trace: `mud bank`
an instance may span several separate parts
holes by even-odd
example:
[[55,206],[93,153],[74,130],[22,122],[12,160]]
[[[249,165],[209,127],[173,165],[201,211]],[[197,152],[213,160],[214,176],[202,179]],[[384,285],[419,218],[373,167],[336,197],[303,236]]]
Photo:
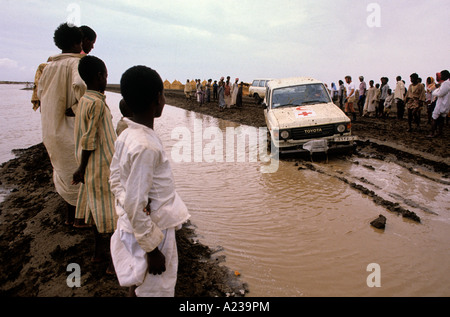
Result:
[[[41,297],[120,297],[127,296],[128,289],[119,286],[116,277],[105,274],[108,263],[92,263],[94,237],[91,229],[76,229],[64,225],[65,203],[54,190],[50,161],[43,145],[39,144],[27,149],[13,151],[17,157],[0,166],[0,186],[10,192],[0,206],[0,296]],[[214,250],[197,242],[194,225],[189,223],[177,232],[179,259],[179,273],[175,297],[211,297],[244,296],[248,289],[247,285],[231,270],[224,265],[225,258],[217,253],[221,248]],[[72,270],[66,270],[71,262],[79,265],[81,274],[80,287],[69,287],[66,281]]]

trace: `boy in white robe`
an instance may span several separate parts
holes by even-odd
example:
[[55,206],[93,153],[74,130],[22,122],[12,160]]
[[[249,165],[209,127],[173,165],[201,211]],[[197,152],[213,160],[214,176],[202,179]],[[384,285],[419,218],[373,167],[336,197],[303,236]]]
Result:
[[175,285],[177,280],[178,258],[175,236],[175,230],[188,220],[190,216],[184,203],[175,190],[172,172],[161,141],[153,129],[154,118],[160,117],[165,103],[163,83],[157,72],[145,66],[134,66],[123,74],[121,80],[121,93],[132,114],[132,118],[124,118],[129,127],[121,133],[115,144],[115,152],[111,164],[110,184],[116,200],[116,211],[119,217],[116,230],[111,239],[111,253],[116,273],[121,286],[130,286],[130,295],[143,296],[174,296]]

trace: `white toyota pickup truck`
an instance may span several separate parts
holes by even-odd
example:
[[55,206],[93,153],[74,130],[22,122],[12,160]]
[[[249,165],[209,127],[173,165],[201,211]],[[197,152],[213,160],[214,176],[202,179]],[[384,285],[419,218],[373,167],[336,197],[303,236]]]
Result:
[[266,123],[271,142],[272,152],[274,147],[281,153],[310,151],[310,153],[317,152],[327,152],[334,149],[353,149],[355,137],[351,135],[351,121],[340,108],[332,102],[328,91],[322,82],[313,78],[297,77],[298,78],[276,79],[268,82],[263,105]]

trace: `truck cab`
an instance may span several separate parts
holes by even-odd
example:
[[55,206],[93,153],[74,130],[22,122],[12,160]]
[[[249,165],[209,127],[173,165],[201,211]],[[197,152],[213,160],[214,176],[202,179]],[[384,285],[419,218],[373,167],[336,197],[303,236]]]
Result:
[[328,91],[322,82],[313,78],[305,77],[290,78],[268,81],[263,105],[266,123],[273,151],[274,146],[280,153],[299,152],[326,152],[330,150],[343,148],[348,149],[353,149],[356,137],[351,135],[351,121],[340,108],[333,103]]

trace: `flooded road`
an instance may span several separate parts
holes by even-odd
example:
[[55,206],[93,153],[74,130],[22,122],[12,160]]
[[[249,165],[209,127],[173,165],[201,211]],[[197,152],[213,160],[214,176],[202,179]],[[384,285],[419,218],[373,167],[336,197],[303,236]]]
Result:
[[[314,160],[315,171],[293,161],[280,160],[277,170],[272,173],[262,173],[261,168],[265,163],[248,159],[253,146],[246,146],[246,160],[216,160],[222,155],[226,158],[229,142],[227,128],[238,131],[239,125],[166,105],[162,118],[155,121],[155,129],[165,145],[167,156],[171,159],[177,190],[189,208],[199,241],[211,247],[221,249],[214,256],[226,256],[225,266],[241,274],[241,279],[248,283],[250,297],[309,296],[450,296],[450,277],[448,273],[450,265],[450,223],[449,184],[438,175],[428,172],[425,177],[393,162],[355,156],[348,158],[330,157],[328,162]],[[391,212],[378,204],[370,197],[343,182],[342,178],[363,185],[384,199],[398,203],[417,214],[422,220],[418,223]],[[23,117],[34,118],[29,99],[24,91],[16,94],[19,112]],[[107,102],[113,114],[115,123],[121,118],[118,109],[120,95],[107,92]],[[24,137],[34,138],[41,131],[17,131],[17,127],[28,127],[26,122],[5,128],[2,123],[2,136],[12,130]],[[214,132],[216,138],[225,138],[214,150],[224,149],[212,160],[207,160],[211,151],[212,137],[206,132]],[[15,137],[1,143],[2,157],[7,157],[4,148],[26,147]],[[387,218],[386,230],[374,229],[369,223],[381,214]],[[375,273],[381,287],[370,287]],[[192,146],[184,149],[181,161],[180,144]],[[1,100],[1,117],[6,112]],[[10,120],[3,120],[7,127]],[[373,270],[373,263],[378,269]]]

